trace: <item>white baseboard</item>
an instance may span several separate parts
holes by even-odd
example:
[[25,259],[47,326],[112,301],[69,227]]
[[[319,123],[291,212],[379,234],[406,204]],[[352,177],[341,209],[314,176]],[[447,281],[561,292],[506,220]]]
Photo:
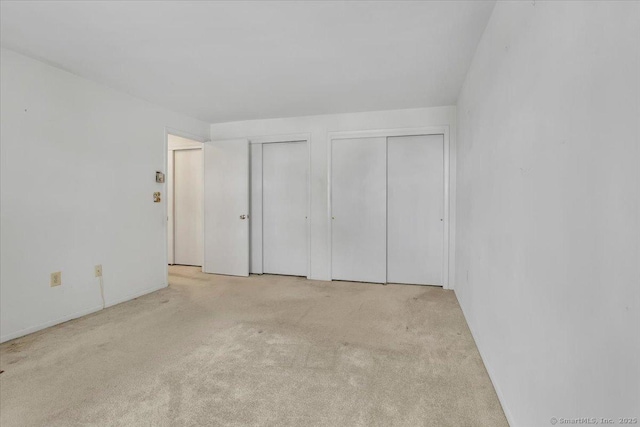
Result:
[[454,290],[457,299],[473,338],[477,347],[486,370],[498,397],[500,403],[506,418],[510,426],[516,426],[516,424],[509,409],[506,405],[505,399],[500,387],[495,380],[494,372],[486,358],[479,340],[479,336],[477,332],[469,321],[469,318],[465,312],[464,305],[458,295]]
[[[29,327],[7,334],[0,336],[0,343],[1,343],[27,335],[56,325],[61,323],[88,315],[98,311],[102,310],[102,305],[83,310],[37,325]],[[168,286],[167,284],[156,287],[148,288],[144,290],[107,303],[104,308],[110,307],[159,290]]]
[[59,318],[30,327],[25,328],[2,336],[0,338],[0,343],[24,336],[55,325],[71,320],[102,310],[102,305],[94,307],[76,312]]

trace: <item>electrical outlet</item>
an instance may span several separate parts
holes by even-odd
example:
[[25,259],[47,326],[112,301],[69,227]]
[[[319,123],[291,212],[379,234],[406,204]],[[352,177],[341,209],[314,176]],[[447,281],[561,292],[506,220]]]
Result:
[[53,272],[52,274],[51,272],[50,282],[50,286],[52,287],[59,286],[62,284],[61,281],[61,272]]
[[97,265],[94,267],[95,277],[102,277],[102,265]]

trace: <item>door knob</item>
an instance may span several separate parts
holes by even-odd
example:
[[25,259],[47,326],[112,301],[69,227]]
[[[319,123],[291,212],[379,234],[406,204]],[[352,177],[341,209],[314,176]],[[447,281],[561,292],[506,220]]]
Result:
[[247,218],[247,215],[240,215],[240,219],[244,220],[245,219]]

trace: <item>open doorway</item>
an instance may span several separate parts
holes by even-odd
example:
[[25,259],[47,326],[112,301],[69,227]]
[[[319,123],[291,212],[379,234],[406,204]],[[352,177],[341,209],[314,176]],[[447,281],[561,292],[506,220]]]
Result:
[[203,266],[203,144],[197,141],[169,134],[168,139],[167,174],[166,178],[167,182],[168,260],[169,265]]

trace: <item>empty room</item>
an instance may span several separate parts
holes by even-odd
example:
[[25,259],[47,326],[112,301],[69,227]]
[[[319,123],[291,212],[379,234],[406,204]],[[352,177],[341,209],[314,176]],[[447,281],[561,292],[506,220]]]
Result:
[[640,414],[640,1],[0,1],[0,426],[358,426],[531,427],[561,425],[637,425]]

